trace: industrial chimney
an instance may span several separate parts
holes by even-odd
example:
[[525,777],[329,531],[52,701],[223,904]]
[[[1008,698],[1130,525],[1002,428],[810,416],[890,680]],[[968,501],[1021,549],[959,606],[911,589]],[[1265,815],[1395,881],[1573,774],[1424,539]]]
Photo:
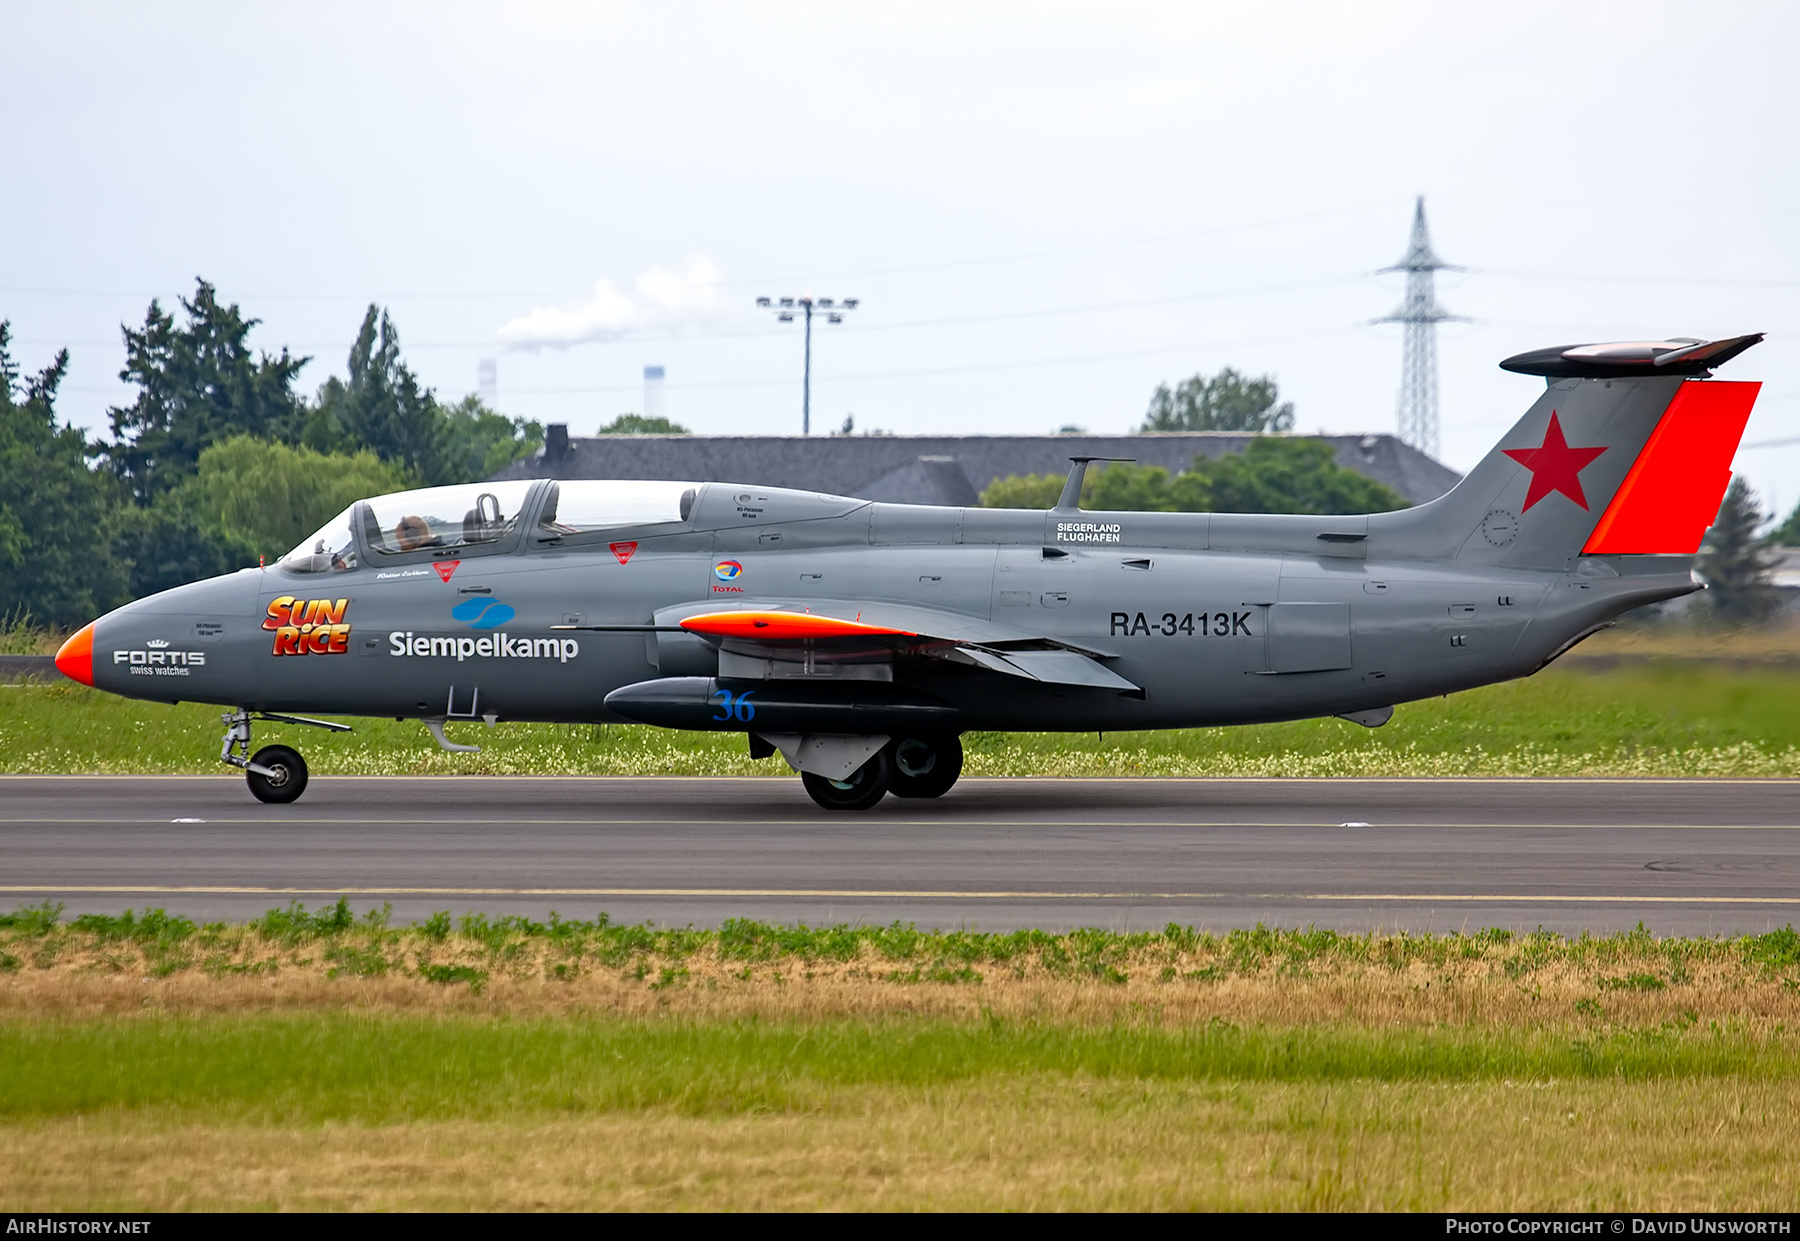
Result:
[[646,419],[655,419],[665,417],[664,396],[664,385],[665,371],[662,365],[646,365],[643,370],[644,391],[643,402],[643,414]]
[[482,404],[490,410],[497,409],[497,361],[493,358],[480,358],[477,363],[477,394]]

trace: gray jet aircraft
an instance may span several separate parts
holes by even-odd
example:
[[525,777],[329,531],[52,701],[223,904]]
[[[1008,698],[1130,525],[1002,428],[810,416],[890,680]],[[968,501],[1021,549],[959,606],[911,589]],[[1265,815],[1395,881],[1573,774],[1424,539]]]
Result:
[[1531,674],[1629,609],[1696,591],[1691,562],[1730,479],[1730,465],[1760,384],[1711,381],[1709,373],[1762,336],[1553,347],[1507,359],[1505,369],[1545,377],[1548,388],[1490,454],[1446,496],[1410,509],[1362,517],[1083,511],[1077,506],[1087,460],[1076,459],[1058,505],[1049,512],[899,505],[737,483],[541,480],[433,488],[357,501],[276,564],[182,586],[113,610],[68,640],[56,662],[75,681],[129,697],[228,706],[221,759],[245,771],[251,793],[265,802],[293,802],[307,786],[306,762],[287,745],[249,751],[253,719],[343,728],[296,712],[420,718],[447,750],[446,721],[628,722],[746,734],[753,758],[781,754],[822,808],[864,811],[885,796],[939,797],[959,778],[963,730],[1114,731],[1224,725],[1335,716],[1375,728],[1397,704]]

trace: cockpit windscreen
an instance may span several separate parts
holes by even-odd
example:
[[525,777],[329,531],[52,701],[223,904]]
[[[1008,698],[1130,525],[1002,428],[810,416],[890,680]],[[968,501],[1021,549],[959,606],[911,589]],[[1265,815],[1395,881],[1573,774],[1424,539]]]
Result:
[[353,504],[299,544],[280,560],[280,566],[288,571],[301,573],[338,572],[356,568],[357,553],[351,525],[354,508]]

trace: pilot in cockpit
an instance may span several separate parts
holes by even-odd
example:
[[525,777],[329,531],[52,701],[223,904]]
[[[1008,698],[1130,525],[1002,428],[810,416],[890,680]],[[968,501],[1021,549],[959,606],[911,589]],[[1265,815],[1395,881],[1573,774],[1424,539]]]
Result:
[[408,515],[401,518],[394,530],[395,538],[400,551],[412,551],[433,547],[445,546],[443,539],[433,534],[428,524],[422,517],[415,515]]

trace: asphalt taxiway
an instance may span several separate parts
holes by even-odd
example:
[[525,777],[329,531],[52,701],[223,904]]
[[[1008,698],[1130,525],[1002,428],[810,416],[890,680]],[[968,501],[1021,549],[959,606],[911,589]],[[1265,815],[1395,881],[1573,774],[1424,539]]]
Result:
[[794,779],[684,779],[317,777],[299,804],[267,807],[251,799],[238,777],[0,777],[0,910],[50,900],[74,912],[160,907],[198,919],[241,919],[298,899],[313,907],[346,895],[358,910],[388,902],[403,922],[439,909],[622,920],[711,927],[731,917],[812,924],[913,922],[925,927],[1152,929],[1173,922],[1217,930],[1256,925],[1449,931],[1493,926],[1603,932],[1645,924],[1660,934],[1736,934],[1800,923],[1800,782],[1516,780],[967,780],[939,801],[887,800],[870,814],[831,816],[813,806]]

